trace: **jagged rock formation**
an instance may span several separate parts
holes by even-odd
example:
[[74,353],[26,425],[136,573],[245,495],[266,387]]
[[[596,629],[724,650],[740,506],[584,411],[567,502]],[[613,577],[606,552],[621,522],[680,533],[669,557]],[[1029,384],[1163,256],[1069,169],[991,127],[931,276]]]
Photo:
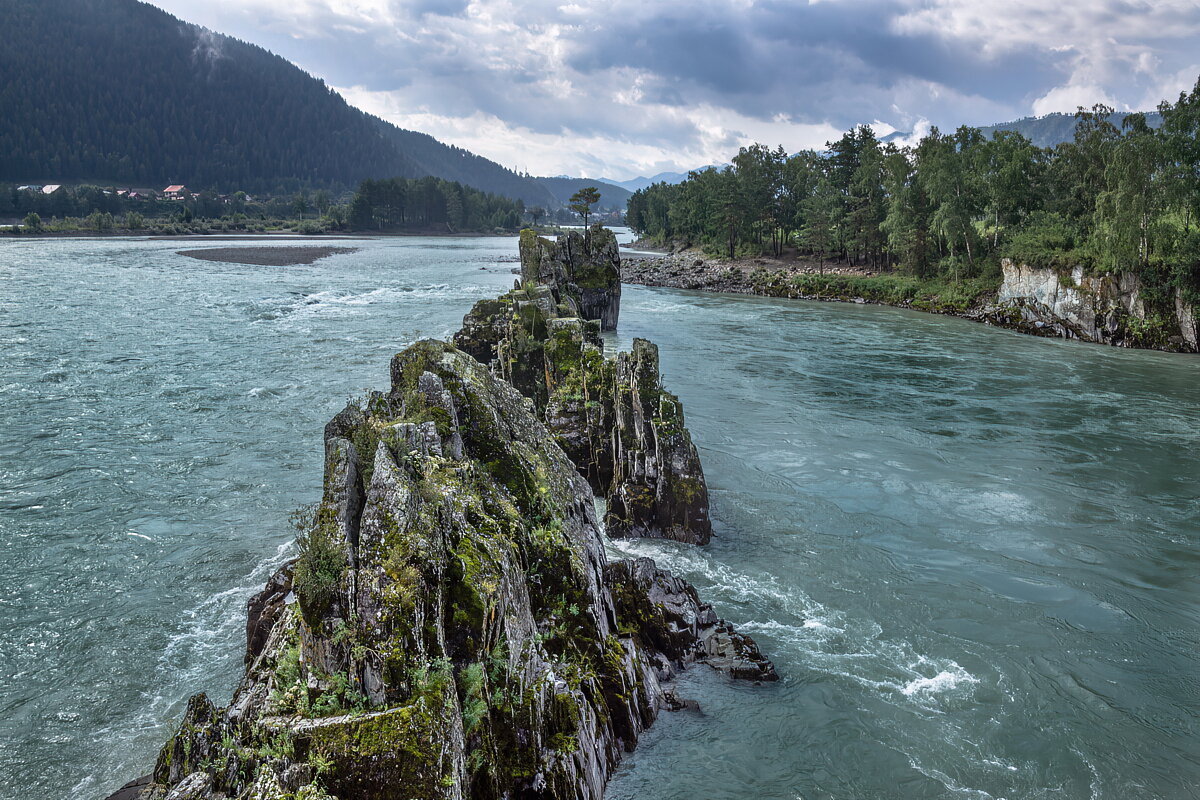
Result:
[[[447,344],[426,340],[394,357],[391,389],[345,408],[326,427],[325,491],[322,501],[302,522],[300,557],[280,570],[248,605],[246,673],[228,708],[218,709],[202,694],[192,698],[178,732],[163,748],[151,778],[121,790],[128,800],[302,799],[555,798],[599,800],[612,767],[662,708],[686,706],[661,686],[689,662],[705,661],[735,677],[772,681],[776,672],[751,641],[720,621],[690,586],[648,561],[607,563],[590,487],[521,394],[469,355]],[[653,388],[649,349],[610,369]],[[559,330],[584,340],[585,325],[577,319]]]
[[995,302],[981,313],[985,321],[1037,335],[1056,336],[1112,345],[1196,352],[1200,350],[1195,310],[1177,288],[1167,303],[1151,304],[1138,277],[1128,272],[1109,275],[1086,275],[1080,266],[1068,273],[1025,265],[1006,259],[1002,263],[1003,279]]
[[578,233],[567,234],[555,244],[524,231],[521,242],[523,284],[495,300],[479,301],[467,316],[454,342],[530,398],[559,443],[595,490],[607,498],[606,528],[610,535],[666,538],[703,545],[711,538],[707,488],[697,452],[685,425],[681,402],[662,387],[657,346],[636,338],[632,352],[605,359],[600,334],[607,313],[615,326],[619,297],[619,280],[606,275],[604,291],[578,298],[569,288],[580,273],[578,253],[602,254],[604,270],[619,262],[612,233],[596,225],[589,234],[590,249]]
[[600,321],[602,330],[615,330],[618,322],[621,289],[619,248],[614,233],[597,223],[584,234],[574,231],[558,237],[555,242],[539,237],[531,230],[522,231],[520,242],[522,281],[525,285],[550,287],[557,301],[572,306],[576,312],[565,316],[580,316],[584,319]]

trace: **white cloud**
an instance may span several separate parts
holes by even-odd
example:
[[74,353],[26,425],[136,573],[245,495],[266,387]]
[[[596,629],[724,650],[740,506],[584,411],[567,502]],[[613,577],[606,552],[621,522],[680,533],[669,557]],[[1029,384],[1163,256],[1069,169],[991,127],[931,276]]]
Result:
[[642,117],[655,117],[660,125],[671,125],[696,131],[696,136],[673,142],[645,142],[629,138],[566,128],[555,132],[541,132],[505,121],[495,115],[476,112],[467,116],[446,116],[425,108],[413,111],[398,93],[371,91],[358,86],[337,89],[352,104],[404,128],[426,132],[440,140],[464,148],[515,169],[543,175],[574,174],[582,177],[623,179],[665,171],[683,171],[709,164],[727,162],[738,147],[760,142],[782,143],[790,152],[819,147],[841,135],[841,130],[829,124],[801,124],[784,117],[764,121],[712,106],[681,109],[664,106],[642,106],[638,112]]
[[[1093,105],[1099,103],[1117,108],[1117,104],[1099,85],[1092,85],[1067,85],[1055,88],[1033,102],[1032,107],[1033,113],[1040,116],[1054,112],[1074,113],[1079,107],[1089,108]],[[1127,110],[1125,107],[1117,110]]]
[[405,127],[423,131],[506,164],[541,174],[568,173],[619,178],[728,161],[738,146],[756,140],[794,150],[822,145],[856,123],[871,123],[879,130],[913,130],[932,123],[947,129],[1106,101],[1119,107],[1146,108],[1194,83],[1200,49],[1200,0],[825,0],[814,2],[731,0],[613,0],[600,4],[570,0],[153,0],[181,17],[268,47],[343,90],[348,101]]

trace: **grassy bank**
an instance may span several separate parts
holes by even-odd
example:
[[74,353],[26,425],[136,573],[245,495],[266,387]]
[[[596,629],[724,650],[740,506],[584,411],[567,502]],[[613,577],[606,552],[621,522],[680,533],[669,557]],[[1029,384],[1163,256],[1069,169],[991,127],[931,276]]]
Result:
[[852,301],[859,299],[872,303],[910,307],[928,312],[960,314],[980,305],[990,295],[995,293],[999,283],[999,278],[974,278],[955,281],[944,277],[923,279],[912,276],[892,275],[858,276],[854,275],[795,273],[784,270],[760,269],[750,273],[749,280],[754,293],[767,296]]

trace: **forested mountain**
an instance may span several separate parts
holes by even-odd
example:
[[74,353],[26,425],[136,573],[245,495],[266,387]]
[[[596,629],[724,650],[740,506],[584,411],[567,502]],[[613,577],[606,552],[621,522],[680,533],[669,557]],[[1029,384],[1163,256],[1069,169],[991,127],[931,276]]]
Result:
[[[1029,117],[1010,122],[987,126],[980,129],[986,138],[991,138],[996,131],[1010,131],[1019,133],[1038,147],[1051,148],[1074,140],[1076,125],[1076,118],[1075,114],[1053,113],[1040,117]],[[1108,116],[1107,121],[1118,129],[1122,128],[1125,119],[1130,116],[1130,112],[1114,112]],[[1144,114],[1146,125],[1153,129],[1162,126],[1162,116],[1154,111]]]
[[600,193],[600,201],[598,205],[599,210],[618,209],[623,210],[632,192],[627,189],[598,180],[560,176],[558,177],[541,177],[534,179],[539,183],[544,186],[553,194],[559,205],[566,205],[573,194],[587,187],[596,187]]
[[437,176],[537,204],[552,204],[551,193],[534,181],[466,151],[444,145],[425,134],[402,130],[352,107],[320,81],[265,49],[191,25],[138,0],[5,0],[0,55],[0,182],[91,182],[157,186],[175,183],[227,191],[280,192],[309,187],[351,188],[366,178]]

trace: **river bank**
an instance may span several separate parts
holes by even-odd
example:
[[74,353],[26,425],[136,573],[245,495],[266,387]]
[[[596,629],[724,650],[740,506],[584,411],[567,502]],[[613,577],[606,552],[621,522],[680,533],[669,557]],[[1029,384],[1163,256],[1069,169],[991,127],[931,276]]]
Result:
[[1195,308],[1177,291],[1166,314],[1149,310],[1136,277],[1126,273],[1099,278],[1085,277],[1080,269],[1063,276],[1053,270],[1033,268],[1003,260],[1000,279],[975,278],[956,281],[883,273],[866,268],[761,257],[729,260],[709,257],[694,249],[653,254],[640,241],[632,245],[642,251],[624,254],[622,280],[640,285],[781,298],[884,305],[949,315],[1038,336],[1064,338],[1123,347],[1192,353],[1200,351]]

